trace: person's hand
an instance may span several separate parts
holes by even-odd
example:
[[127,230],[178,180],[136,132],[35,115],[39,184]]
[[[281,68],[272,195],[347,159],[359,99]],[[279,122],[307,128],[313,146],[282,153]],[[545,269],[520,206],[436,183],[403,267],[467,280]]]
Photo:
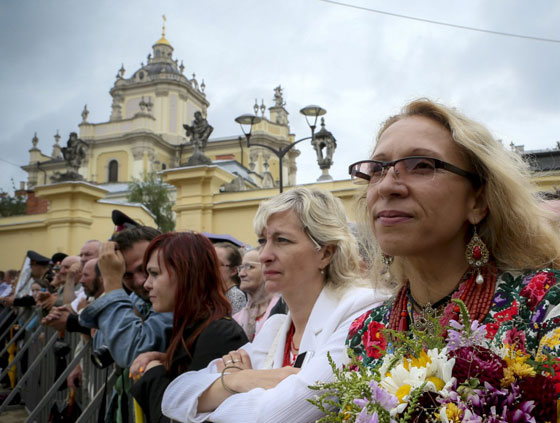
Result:
[[43,308],[44,309],[49,310],[53,307],[56,302],[58,298],[58,295],[49,293],[47,292],[40,292],[38,295],[38,299],[37,304]]
[[129,377],[135,381],[139,380],[141,378],[145,371],[154,366],[155,364],[150,367],[147,367],[155,362],[161,363],[165,356],[165,353],[153,351],[149,352],[146,352],[138,355],[131,365],[129,371]]
[[68,376],[67,378],[67,382],[68,388],[72,388],[75,390],[81,386],[82,382],[82,369],[80,365],[77,365]]
[[12,307],[14,301],[15,295],[11,295],[11,296],[1,298],[0,300],[2,305],[3,305],[6,307]]
[[121,252],[117,249],[118,245],[114,242],[111,241],[102,243],[99,254],[98,264],[103,280],[105,293],[122,288],[122,279],[126,269],[124,258]]
[[66,306],[61,307],[54,307],[51,311],[46,317],[42,319],[41,323],[44,325],[49,326],[53,328],[58,331],[66,330],[66,325],[70,312]]
[[298,373],[301,369],[288,366],[277,369],[263,370],[255,370],[251,369],[239,371],[234,371],[235,369],[227,369],[222,376],[215,381],[199,398],[197,407],[198,413],[213,411],[226,399],[235,392],[239,393],[248,392],[255,388],[272,389],[285,379],[290,376]]
[[146,366],[146,370],[144,371],[147,371],[152,368],[154,367],[163,365],[162,361],[158,360],[153,360]]
[[[246,351],[242,349],[237,349],[239,350],[231,351],[222,357],[222,359],[216,362],[217,370],[219,372],[223,371],[224,368],[230,366],[236,366],[229,369],[228,368],[228,372],[234,372],[248,369],[252,369],[252,365],[251,360],[249,356]],[[234,368],[238,367],[239,369]]]
[[73,263],[67,272],[66,281],[73,285],[75,285],[76,281],[80,279],[81,273],[81,262],[75,262],[77,263]]

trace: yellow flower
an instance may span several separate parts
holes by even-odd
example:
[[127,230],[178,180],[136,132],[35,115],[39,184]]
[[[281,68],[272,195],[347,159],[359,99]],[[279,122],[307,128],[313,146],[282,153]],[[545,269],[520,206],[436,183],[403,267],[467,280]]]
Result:
[[396,395],[400,403],[402,403],[404,402],[403,398],[407,395],[409,395],[411,390],[411,385],[407,384],[406,384],[399,387],[395,395]]
[[442,379],[435,376],[430,376],[432,377],[427,377],[426,380],[428,382],[432,382],[438,392],[442,390],[444,388],[445,384],[445,383]]
[[411,366],[414,367],[419,368],[423,368],[427,367],[428,364],[433,363],[431,359],[428,355],[425,350],[422,350],[418,358],[413,356],[410,357],[403,360],[403,367],[407,370],[409,370]]
[[526,363],[527,359],[529,359],[530,355],[518,350],[516,350],[508,344],[506,344],[506,353],[504,360],[508,366],[504,370],[504,376],[500,383],[504,387],[511,385],[515,381],[516,377],[522,378],[525,377],[531,377],[536,375],[536,373],[532,366]]
[[460,409],[454,404],[450,403],[447,403],[445,409],[445,414],[449,423],[460,423],[462,418],[462,413]]
[[350,405],[347,405],[344,410],[343,413],[343,418],[346,422],[346,420],[350,420],[353,416],[352,412],[351,414],[351,409]]

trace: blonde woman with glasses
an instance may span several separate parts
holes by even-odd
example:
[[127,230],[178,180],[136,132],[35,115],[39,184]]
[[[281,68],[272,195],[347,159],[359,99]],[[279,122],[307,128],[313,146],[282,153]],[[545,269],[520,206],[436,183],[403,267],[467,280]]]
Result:
[[274,315],[269,318],[253,341],[213,362],[206,369],[181,375],[166,390],[162,404],[163,413],[179,422],[265,422],[290,423],[315,421],[323,415],[320,410],[307,401],[318,393],[308,388],[317,381],[331,381],[333,376],[327,357],[328,352],[336,364],[341,364],[345,355],[344,341],[351,322],[374,303],[375,297],[371,288],[360,287],[359,272],[359,252],[357,242],[350,231],[342,203],[329,192],[298,187],[276,196],[261,204],[254,220],[254,227],[260,244],[258,261],[262,264],[266,290],[282,295],[290,310],[287,315]]

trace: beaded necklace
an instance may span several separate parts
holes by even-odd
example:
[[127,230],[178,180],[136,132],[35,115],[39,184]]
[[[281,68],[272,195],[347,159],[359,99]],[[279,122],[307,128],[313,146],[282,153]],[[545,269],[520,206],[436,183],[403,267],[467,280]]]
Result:
[[[295,328],[293,322],[290,326],[286,339],[285,348],[283,362],[283,366],[293,366],[296,360],[299,350],[295,346],[293,342],[293,337],[295,332]],[[295,353],[291,352],[295,349]]]
[[[468,272],[465,277],[457,289],[447,300],[454,299],[461,299],[466,305],[471,320],[477,320],[481,323],[488,313],[494,296],[495,290],[497,271],[494,265],[490,263],[480,271],[485,279],[483,284],[476,284],[477,272]],[[411,295],[409,293],[409,284],[407,280],[404,286],[400,289],[393,304],[388,325],[389,329],[397,330],[403,332],[409,330],[409,320],[414,322],[414,313],[412,307]],[[439,320],[442,328],[446,327],[451,319],[457,320],[459,315],[459,307],[454,303],[449,301],[443,311],[442,316]],[[434,307],[429,304],[426,307],[422,307],[421,316],[429,315],[434,316]],[[436,302],[436,304],[444,305],[441,301]]]

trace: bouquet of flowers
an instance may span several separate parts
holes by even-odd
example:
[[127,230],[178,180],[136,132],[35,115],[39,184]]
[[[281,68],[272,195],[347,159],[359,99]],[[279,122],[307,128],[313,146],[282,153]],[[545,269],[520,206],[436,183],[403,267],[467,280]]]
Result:
[[453,300],[461,309],[461,322],[452,320],[447,328],[441,328],[437,319],[433,320],[430,331],[412,330],[412,334],[388,330],[380,331],[378,347],[379,358],[373,367],[367,367],[351,354],[347,364],[339,370],[329,356],[335,377],[334,382],[320,383],[310,388],[322,391],[321,395],[310,401],[326,414],[319,422],[394,423],[422,422],[455,423],[538,423],[557,423],[557,399],[560,392],[560,361],[541,348],[533,359],[511,336],[498,348],[489,346],[486,336],[486,327],[475,320],[470,322],[467,309],[460,300]]

